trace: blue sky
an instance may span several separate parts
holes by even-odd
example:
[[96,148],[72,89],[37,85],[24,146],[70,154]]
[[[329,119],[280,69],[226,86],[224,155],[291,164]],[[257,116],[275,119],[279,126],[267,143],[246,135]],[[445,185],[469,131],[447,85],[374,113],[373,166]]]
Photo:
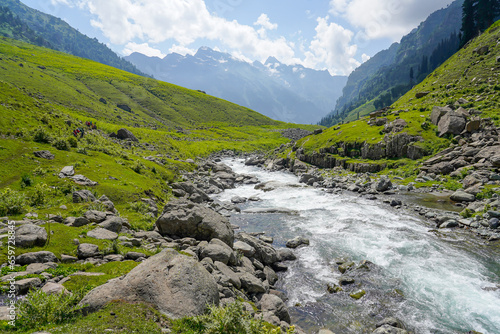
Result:
[[95,37],[122,56],[135,52],[161,57],[172,52],[193,54],[202,45],[231,54],[247,61],[264,61],[271,55],[286,64],[299,64],[316,69],[328,69],[331,74],[346,75],[379,51],[388,47],[413,29],[431,13],[450,4],[451,0],[157,0],[20,0],[27,5],[63,19],[83,33],[91,37]]

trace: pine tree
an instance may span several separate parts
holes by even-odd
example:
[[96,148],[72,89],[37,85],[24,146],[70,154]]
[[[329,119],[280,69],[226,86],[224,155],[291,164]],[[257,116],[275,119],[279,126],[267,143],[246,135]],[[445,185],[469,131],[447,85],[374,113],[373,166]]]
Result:
[[476,18],[476,9],[475,4],[477,0],[465,0],[463,4],[462,25],[461,31],[462,33],[462,38],[460,43],[460,47],[462,47],[470,40],[476,36],[477,32],[477,28],[475,20]]
[[409,73],[410,79],[410,85],[413,86],[414,72],[413,67],[411,67],[410,70],[410,75]]
[[477,27],[480,32],[484,31],[490,26],[494,23],[495,16],[498,14],[498,0],[478,0],[476,5],[477,19],[476,18],[477,23]]

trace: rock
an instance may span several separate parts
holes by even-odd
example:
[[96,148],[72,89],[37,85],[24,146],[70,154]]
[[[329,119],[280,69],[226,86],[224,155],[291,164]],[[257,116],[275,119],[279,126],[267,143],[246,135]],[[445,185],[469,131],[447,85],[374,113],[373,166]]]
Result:
[[239,277],[237,273],[236,273],[229,267],[225,264],[221,262],[215,260],[214,264],[217,269],[218,270],[225,276],[227,277],[229,282],[237,289],[241,289],[241,282]]
[[91,221],[84,217],[76,217],[78,218],[74,218],[71,224],[71,226],[75,227],[79,227],[84,226],[90,224]]
[[207,305],[219,305],[219,295],[217,285],[214,279],[206,269],[193,258],[180,254],[176,250],[167,249],[149,258],[133,269],[123,279],[113,280],[92,290],[81,300],[80,305],[86,305],[85,310],[90,311],[95,311],[103,307],[112,300],[121,300],[132,303],[140,302],[152,305],[162,313],[174,319],[186,316],[200,315],[205,312]]
[[239,240],[244,242],[251,246],[255,249],[255,253],[254,257],[266,265],[271,265],[279,261],[280,259],[277,252],[273,247],[266,243],[246,233],[239,233],[237,237]]
[[107,219],[103,222],[99,224],[100,227],[105,229],[116,233],[120,233],[124,223],[124,219],[120,217],[112,217],[108,219]]
[[36,151],[32,153],[36,156],[36,157],[45,159],[50,160],[54,159],[55,157],[56,156],[49,151],[47,150],[42,150],[40,151]]
[[117,131],[117,138],[121,140],[129,140],[134,142],[138,142],[139,141],[131,131],[127,129],[123,128],[122,128]]
[[118,254],[109,254],[105,256],[104,255],[104,260],[105,260],[109,262],[119,262],[124,260],[126,258],[122,255]]
[[57,268],[57,264],[53,262],[48,262],[46,263],[32,263],[27,266],[26,271],[30,274],[39,274],[43,272],[43,271],[51,268],[53,269]]
[[101,254],[97,245],[87,243],[83,243],[79,245],[78,246],[77,251],[77,255],[79,259],[84,259],[92,257],[97,257],[101,255]]
[[100,223],[106,220],[107,216],[106,212],[99,211],[95,210],[89,210],[85,212],[84,217],[90,221],[91,222],[96,223]]
[[235,204],[239,204],[244,203],[248,200],[247,199],[239,196],[235,196],[231,198],[231,202]]
[[286,247],[291,248],[293,249],[303,245],[309,245],[310,243],[309,239],[304,238],[299,236],[296,237],[287,241],[286,243]]
[[93,202],[96,200],[95,196],[88,190],[81,190],[77,191],[74,191],[72,195],[73,203]]
[[354,283],[356,281],[352,278],[347,276],[342,276],[339,280],[339,285],[349,285]]
[[278,277],[276,273],[273,269],[268,266],[266,266],[263,271],[264,275],[265,275],[266,279],[270,285],[274,285],[278,280]]
[[318,333],[319,334],[336,334],[331,331],[327,329],[320,329]]
[[470,133],[478,131],[480,129],[481,121],[479,120],[472,120],[468,122],[467,122],[465,130]]
[[235,258],[232,249],[225,243],[218,239],[212,239],[209,244],[204,247],[200,249],[200,256],[202,259],[206,257],[211,258],[214,262],[217,261],[221,262],[227,265],[230,261],[232,259],[231,263],[235,263]]
[[55,255],[51,252],[47,251],[38,251],[40,252],[35,252],[25,253],[20,255],[16,257],[16,264],[23,265],[25,265],[33,263],[38,263],[57,262],[57,259]]
[[186,200],[175,200],[168,203],[165,207],[163,213],[155,223],[161,235],[169,235],[181,237],[192,237],[198,240],[204,240],[209,241],[214,238],[220,239],[231,247],[234,240],[234,233],[227,218],[210,209]]
[[340,264],[338,268],[341,273],[343,274],[347,271],[353,267],[354,267],[355,263],[351,261],[350,261],[348,262],[347,262]]
[[74,175],[75,173],[74,166],[65,166],[61,171],[59,174],[59,177],[62,178],[70,177]]
[[274,240],[272,237],[266,236],[260,236],[259,239],[264,242],[269,244],[273,244]]
[[450,199],[457,202],[464,202],[464,201],[468,202],[472,202],[475,200],[475,196],[472,194],[466,193],[466,192],[462,190],[458,190],[450,196]]
[[143,253],[139,252],[127,252],[124,257],[125,259],[130,260],[136,261],[137,260],[141,258],[147,258],[148,256]]
[[131,108],[128,105],[124,104],[117,104],[117,107],[123,110],[128,112],[132,112]]
[[93,238],[101,240],[114,240],[118,238],[118,234],[116,233],[103,228],[98,227],[88,232],[87,233],[87,237]]
[[244,272],[239,274],[239,280],[240,278],[242,288],[246,290],[249,294],[265,293],[266,289],[262,283],[258,278],[247,272]]
[[431,118],[431,122],[435,125],[438,125],[439,121],[440,121],[441,117],[448,113],[454,111],[449,107],[444,107],[434,106],[432,110],[430,118]]
[[36,246],[43,247],[47,240],[48,236],[46,231],[44,227],[39,226],[31,224],[24,224],[15,228],[15,238],[16,246],[25,248],[28,247],[32,247]]
[[454,112],[449,112],[443,116],[439,121],[438,126],[439,136],[442,136],[446,134],[452,134],[457,135],[461,133],[465,128],[466,122],[464,117]]
[[403,326],[401,322],[397,319],[393,317],[387,317],[389,318],[384,318],[384,319],[378,322],[377,321],[376,328],[377,328],[381,327],[385,325],[386,325],[398,328],[403,328]]
[[419,92],[415,93],[415,97],[418,99],[419,99],[426,96],[431,92],[427,91],[422,91],[424,92]]
[[103,98],[100,98],[99,101],[104,104],[107,104],[107,100]]
[[484,55],[488,53],[489,51],[489,46],[482,46],[474,50],[478,55]]
[[376,190],[378,192],[384,192],[392,188],[392,183],[388,178],[384,177],[381,178],[381,179],[377,181],[372,184],[372,189]]
[[499,167],[500,167],[500,154],[498,155],[493,156],[490,158],[490,162],[494,165],[492,166]]
[[364,290],[357,290],[349,294],[350,297],[354,299],[361,299],[366,293],[366,291]]
[[439,228],[452,228],[460,226],[456,220],[448,220],[440,225]]
[[275,316],[276,316],[282,321],[289,323],[291,322],[290,316],[288,310],[285,305],[282,299],[275,295],[269,294],[265,294],[260,301],[261,308],[262,314],[270,313]]
[[15,280],[14,287],[15,285],[16,294],[20,295],[24,295],[28,293],[30,290],[35,288],[41,285],[42,283],[41,279],[39,278],[28,278],[16,281]]
[[156,241],[157,240],[162,239],[162,235],[155,231],[143,231],[141,232],[135,232],[134,235],[135,238],[144,239],[151,239]]
[[246,243],[241,241],[236,241],[235,243],[234,241],[233,249],[238,252],[241,252],[244,256],[248,257],[252,257],[255,253],[255,248],[254,248]]
[[297,259],[296,255],[295,255],[291,249],[285,248],[283,248],[278,250],[279,259],[282,261],[292,261]]
[[[191,196],[191,200],[194,202],[198,203],[205,202],[210,200],[210,197],[204,192],[197,187],[197,186],[190,182],[178,182],[180,183],[175,183],[171,185],[172,189],[175,190],[182,192]],[[193,200],[193,195],[197,195],[198,200]]]
[[61,262],[64,263],[72,263],[77,261],[79,259],[76,257],[63,254],[61,256]]
[[70,294],[70,292],[62,285],[57,283],[51,282],[49,282],[45,284],[41,290],[47,294],[47,295],[56,294],[62,294],[60,293],[66,294]]
[[383,325],[375,330],[372,334],[408,334],[408,332],[406,330],[394,327],[387,325]]
[[85,186],[94,186],[98,185],[98,182],[93,181],[86,177],[86,176],[79,174],[71,177],[77,184]]
[[500,222],[498,218],[491,218],[488,222],[490,228],[493,229],[498,229],[500,225]]

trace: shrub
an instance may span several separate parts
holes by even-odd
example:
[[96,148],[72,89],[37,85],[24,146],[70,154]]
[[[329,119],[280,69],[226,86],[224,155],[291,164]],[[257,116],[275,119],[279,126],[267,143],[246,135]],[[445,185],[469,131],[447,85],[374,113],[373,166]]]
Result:
[[147,214],[150,210],[149,211],[149,206],[147,203],[140,201],[138,202],[134,202],[127,204],[127,209],[131,211],[137,212],[143,214]]
[[23,188],[28,187],[33,185],[33,183],[34,183],[29,174],[23,174],[21,178],[21,188]]
[[139,174],[141,174],[141,172],[145,167],[141,162],[137,161],[136,161],[131,165],[131,169],[135,172]]
[[52,140],[51,136],[46,131],[44,128],[40,127],[39,127],[34,131],[33,135],[33,139],[35,142],[44,143],[50,143]]
[[[210,306],[206,315],[194,317],[188,317],[177,320],[173,320],[172,332],[176,334],[217,334],[221,333],[228,334],[277,334],[281,333],[281,328],[276,328],[260,319],[255,319],[245,308],[242,302],[237,302],[223,307]],[[294,333],[293,326],[287,333]]]
[[43,205],[47,203],[51,198],[51,194],[53,193],[53,189],[46,184],[37,184],[30,193],[29,199],[30,203],[30,205],[35,206]]
[[83,307],[78,305],[84,294],[83,290],[77,292],[72,294],[47,294],[41,290],[32,290],[23,301],[18,304],[18,312],[16,322],[16,328],[21,329],[29,329],[40,328],[45,325],[52,324],[59,324],[75,318]]
[[17,191],[7,188],[0,192],[0,216],[9,215],[13,215],[22,213],[23,209],[26,204],[26,198],[24,194]]
[[78,147],[78,142],[76,138],[74,137],[69,137],[68,136],[67,141],[71,147],[76,148]]
[[59,150],[69,151],[70,147],[70,145],[66,139],[63,138],[59,138],[55,140],[53,144],[54,147]]
[[36,176],[43,176],[47,174],[48,172],[49,174],[49,170],[47,169],[41,168],[43,167],[38,166],[34,171],[33,169],[33,175]]

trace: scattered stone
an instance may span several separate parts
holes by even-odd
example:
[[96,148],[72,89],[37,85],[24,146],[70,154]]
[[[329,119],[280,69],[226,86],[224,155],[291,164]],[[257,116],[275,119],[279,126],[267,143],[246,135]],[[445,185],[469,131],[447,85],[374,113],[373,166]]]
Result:
[[54,269],[57,268],[57,264],[53,262],[50,262],[46,263],[32,263],[27,266],[26,271],[31,274],[39,274],[46,270],[50,268]]
[[244,232],[238,234],[237,238],[241,241],[251,246],[255,249],[255,253],[254,257],[261,262],[266,265],[272,265],[280,260],[277,251],[273,247],[266,243]]
[[176,250],[167,249],[151,257],[136,267],[123,278],[111,281],[94,289],[82,299],[79,305],[86,305],[85,310],[90,311],[95,311],[103,307],[112,300],[122,300],[126,302],[141,302],[151,304],[164,314],[171,318],[178,318],[186,316],[202,315],[206,309],[206,305],[219,304],[219,293],[215,280],[205,268],[193,258],[179,254]]
[[56,156],[49,151],[47,150],[42,150],[40,151],[36,151],[32,153],[36,156],[36,157],[45,159],[50,160],[54,159],[55,157]]
[[71,177],[77,184],[85,186],[94,186],[98,185],[98,182],[93,181],[83,175],[79,174]]
[[426,96],[430,93],[429,91],[426,91],[422,92],[417,92],[415,95],[416,98],[419,99]]
[[352,278],[347,276],[342,276],[339,280],[339,285],[348,285],[356,283],[354,282],[356,281]]
[[137,260],[141,258],[147,258],[148,256],[143,253],[139,252],[129,252],[125,254],[125,259],[130,260],[136,261]]
[[84,259],[92,257],[97,257],[101,255],[99,251],[99,247],[96,245],[87,243],[83,243],[79,245],[78,246],[77,251],[77,255],[79,259]]
[[48,236],[46,231],[44,227],[39,226],[31,224],[24,224],[15,228],[15,236],[16,246],[24,248],[37,246],[42,247],[44,246],[47,240]]
[[343,263],[338,266],[338,270],[343,274],[350,269],[355,266],[355,263],[351,261]]
[[278,250],[278,254],[281,261],[292,261],[297,259],[296,255],[295,255],[291,249],[286,248],[282,248]]
[[121,140],[129,140],[134,142],[138,142],[139,141],[131,131],[127,129],[123,128],[122,128],[117,131],[117,138]]
[[233,196],[235,197],[231,198],[231,202],[235,204],[239,204],[244,203],[248,200],[247,199],[239,196]]
[[88,190],[83,189],[85,190],[74,191],[72,195],[73,203],[93,202],[96,200],[95,196]]
[[234,241],[233,249],[238,252],[241,252],[244,256],[248,257],[252,257],[255,253],[255,248],[244,242],[240,241],[236,241],[235,243]]
[[61,256],[61,262],[64,263],[72,263],[77,261],[79,259],[76,257],[63,254]]
[[99,227],[87,232],[87,236],[91,238],[93,238],[101,240],[114,240],[118,238],[118,234],[116,233],[100,227]]
[[124,223],[124,219],[120,217],[112,217],[99,224],[100,227],[115,233],[120,233]]
[[246,272],[239,274],[239,278],[241,282],[242,287],[250,294],[265,293],[266,289],[262,283],[258,278],[251,274]]
[[48,282],[40,289],[48,295],[55,294],[70,294],[70,293],[63,285],[56,283],[52,282]]
[[293,249],[303,245],[309,245],[310,243],[309,239],[298,236],[294,238],[287,241],[286,243],[286,247],[291,248]]
[[70,177],[74,175],[75,173],[74,166],[65,166],[61,171],[59,174],[59,177],[62,178]]
[[475,199],[475,195],[467,193],[466,192],[462,190],[458,190],[450,196],[450,199],[457,202],[473,202]]
[[406,330],[399,328],[394,327],[387,325],[383,325],[375,330],[372,334],[408,334],[408,332]]
[[260,302],[261,306],[261,310],[264,316],[268,313],[278,317],[282,321],[289,323],[291,322],[290,316],[288,310],[285,305],[282,299],[275,295],[269,294],[265,294],[262,298]]
[[24,295],[26,294],[32,289],[39,287],[42,283],[41,279],[36,277],[37,278],[28,278],[16,281],[15,282],[14,284],[16,292],[19,295]]
[[[84,226],[90,224],[91,221],[85,217],[79,217],[72,219],[68,219],[68,221],[70,221],[71,226],[75,227],[79,227]],[[65,221],[67,221],[66,219]]]
[[457,135],[461,133],[465,129],[466,123],[465,118],[461,115],[455,112],[449,112],[442,116],[438,124],[439,137],[448,134],[452,134]]
[[38,251],[40,252],[35,252],[25,253],[20,255],[16,257],[16,263],[20,265],[25,265],[33,263],[38,263],[57,262],[57,258],[56,257],[52,252],[46,251]]
[[354,292],[349,294],[350,297],[354,299],[361,299],[366,293],[366,291],[364,290],[357,290]]

